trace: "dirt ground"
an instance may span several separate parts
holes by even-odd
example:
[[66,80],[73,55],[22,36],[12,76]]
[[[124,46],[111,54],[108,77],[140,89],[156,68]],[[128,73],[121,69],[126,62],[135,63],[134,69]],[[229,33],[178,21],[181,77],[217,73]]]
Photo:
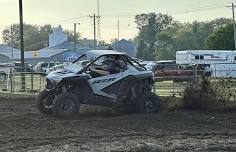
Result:
[[0,99],[0,151],[10,151],[49,152],[67,151],[72,152],[76,151],[81,152],[101,152],[105,151],[118,152],[154,152],[163,151],[236,151],[236,112],[231,112],[223,113],[178,111],[174,112],[164,112],[156,114],[143,114],[121,115],[116,115],[108,111],[101,111],[96,108],[91,108],[93,112],[85,110],[77,119],[69,120],[61,119],[41,114],[35,109],[33,100],[18,100]]

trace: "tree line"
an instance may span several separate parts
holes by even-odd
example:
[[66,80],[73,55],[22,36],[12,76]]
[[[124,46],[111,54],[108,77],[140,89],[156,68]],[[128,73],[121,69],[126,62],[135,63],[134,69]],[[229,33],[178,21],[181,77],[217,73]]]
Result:
[[[137,44],[137,57],[146,60],[175,59],[175,55],[176,51],[183,50],[207,49],[216,50],[234,50],[234,41],[232,20],[225,18],[221,18],[210,21],[203,22],[195,21],[191,23],[183,23],[176,21],[170,16],[166,14],[158,13],[149,13],[147,14],[140,14],[136,15],[134,21],[137,25],[138,33],[136,37],[132,41]],[[24,30],[25,50],[27,51],[38,50],[48,46],[48,35],[53,32],[53,27],[49,24],[40,26],[36,25],[24,24]],[[2,30],[3,38],[2,36],[3,42],[15,48],[19,48],[20,44],[19,38],[19,24],[14,24]],[[67,31],[69,41],[74,41],[73,31]],[[80,34],[78,33],[77,37],[77,41],[79,41]]]
[[[24,29],[24,42],[25,50],[28,51],[32,51],[41,49],[47,47],[49,42],[48,41],[48,35],[52,33],[54,29],[50,24],[42,25],[43,26],[37,25],[25,24],[23,25]],[[20,37],[19,33],[20,27],[19,29],[19,24],[14,24],[10,26],[5,28],[2,32],[3,37],[2,38],[3,42],[8,45],[14,48],[20,48]],[[67,30],[64,32],[67,33],[69,42],[70,41],[74,41],[74,35],[73,31]],[[79,39],[80,35],[81,34],[77,33],[77,40]]]
[[148,14],[140,14],[135,17],[135,22],[139,31],[138,35],[135,39],[138,46],[137,49],[137,57],[141,58],[145,60],[156,60],[171,59],[175,59],[175,55],[176,51],[183,50],[202,50],[206,49],[211,50],[234,50],[234,41],[232,20],[225,18],[221,18],[210,21],[204,22],[195,21],[191,23],[182,23],[175,21],[172,17],[165,14],[150,13]]

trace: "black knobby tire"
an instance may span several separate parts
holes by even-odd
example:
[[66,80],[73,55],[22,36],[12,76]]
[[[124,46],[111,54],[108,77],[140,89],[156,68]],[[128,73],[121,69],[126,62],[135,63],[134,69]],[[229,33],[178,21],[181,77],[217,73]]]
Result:
[[151,92],[147,92],[143,95],[141,95],[141,96],[138,103],[137,107],[137,111],[139,112],[146,113],[154,113],[159,111],[160,107],[160,101],[159,97],[155,94]]
[[63,93],[55,97],[55,99],[53,101],[52,107],[53,113],[55,116],[60,117],[68,118],[72,118],[78,115],[79,113],[80,107],[80,103],[77,96],[75,94],[68,92],[64,93]]
[[40,92],[36,98],[36,106],[39,111],[44,114],[52,114],[52,108],[53,96],[51,95],[50,94],[47,90],[44,90]]

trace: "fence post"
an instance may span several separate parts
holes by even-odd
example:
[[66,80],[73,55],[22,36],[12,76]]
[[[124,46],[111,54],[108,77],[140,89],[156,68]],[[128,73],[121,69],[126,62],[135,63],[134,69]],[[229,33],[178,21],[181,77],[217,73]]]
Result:
[[197,73],[198,75],[197,71],[198,73],[197,69],[197,65],[195,63],[193,66],[193,83],[195,84],[197,81]]
[[175,81],[173,79],[172,88],[173,86],[173,91],[172,96],[175,96],[175,87],[174,89],[175,85]]
[[10,72],[10,76],[9,74],[10,80],[10,93],[13,93],[13,72],[11,67]]
[[40,75],[40,84],[39,82],[40,86],[40,91],[41,89],[41,84],[42,86],[41,81],[41,73]]
[[31,93],[33,93],[33,85],[34,85],[33,81],[34,75],[33,77],[33,72],[31,70]]

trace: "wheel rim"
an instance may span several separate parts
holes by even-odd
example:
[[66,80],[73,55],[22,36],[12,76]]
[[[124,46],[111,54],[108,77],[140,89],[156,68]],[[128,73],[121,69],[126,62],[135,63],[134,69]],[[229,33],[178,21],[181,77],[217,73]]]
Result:
[[50,100],[50,96],[49,98],[48,96],[44,98],[43,101],[43,106],[47,109],[51,109],[52,107],[52,100]]
[[146,102],[145,100],[144,106],[145,112],[153,112],[154,110],[154,105],[153,100],[152,102],[149,98]]
[[60,107],[60,111],[63,113],[68,114],[73,113],[73,112],[75,105],[73,101],[69,100],[66,101],[68,102],[62,103],[61,103]]

